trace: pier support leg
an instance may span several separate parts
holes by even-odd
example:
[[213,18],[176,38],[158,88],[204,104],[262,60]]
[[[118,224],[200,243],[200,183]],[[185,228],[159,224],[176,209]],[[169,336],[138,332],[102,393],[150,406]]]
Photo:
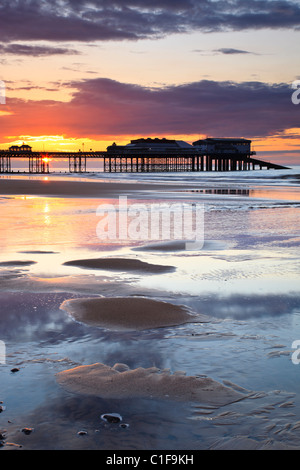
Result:
[[204,169],[204,158],[202,155],[200,158],[200,171],[203,171]]
[[29,173],[40,173],[44,174],[45,173],[49,173],[49,162],[45,160],[43,156],[38,156],[34,155],[36,156],[29,156]]
[[11,161],[10,156],[1,156],[0,159],[0,173],[10,173],[11,171]]
[[78,173],[85,172],[86,170],[86,157],[82,156],[70,156],[69,159],[69,172],[74,173]]

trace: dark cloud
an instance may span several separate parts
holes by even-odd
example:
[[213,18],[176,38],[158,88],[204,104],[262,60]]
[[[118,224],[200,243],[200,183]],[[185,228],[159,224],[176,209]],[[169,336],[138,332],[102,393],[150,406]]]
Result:
[[14,114],[5,117],[1,123],[1,136],[15,135],[19,128],[19,135],[55,134],[100,139],[104,136],[113,136],[117,140],[123,136],[134,135],[142,136],[161,135],[203,134],[222,137],[263,137],[280,133],[286,129],[299,127],[299,106],[292,105],[291,98],[292,90],[289,84],[270,84],[259,82],[220,82],[205,80],[193,83],[155,88],[149,88],[133,84],[122,83],[104,78],[99,78],[69,83],[70,90],[76,90],[70,102],[44,101],[30,101],[7,99],[7,103],[3,110],[10,111]]
[[53,55],[75,54],[79,54],[79,52],[73,49],[66,48],[62,47],[44,46],[34,45],[21,44],[17,43],[11,43],[7,44],[0,44],[0,53],[4,55],[9,54],[7,55],[12,55],[33,56],[37,57]]
[[7,90],[18,91],[22,90],[27,91],[39,90],[50,91],[58,91],[57,89],[48,87],[38,86],[33,86],[27,85],[29,86],[17,87],[6,87]]
[[227,55],[246,54],[252,54],[257,55],[257,53],[249,51],[232,48],[218,48],[220,49],[209,50],[195,49],[191,51],[197,53],[200,55],[208,56],[211,55],[217,55],[222,54]]
[[274,28],[300,29],[300,4],[292,0],[50,0],[2,0],[0,7],[0,26],[2,41],[31,40],[45,40],[56,41],[135,40],[143,38],[154,38],[163,36],[167,34],[194,31],[212,32],[217,31],[235,31],[251,29]]
[[254,54],[253,52],[242,50],[231,48],[221,48],[216,50],[215,51],[215,52],[227,55],[244,54]]

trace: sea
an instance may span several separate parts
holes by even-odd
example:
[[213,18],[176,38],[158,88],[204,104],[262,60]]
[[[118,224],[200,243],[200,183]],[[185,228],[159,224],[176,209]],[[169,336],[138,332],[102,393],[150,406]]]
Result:
[[[300,449],[300,166],[293,166],[286,170],[186,173],[104,174],[94,167],[84,174],[68,174],[63,166],[46,175],[28,175],[21,167],[12,174],[0,176],[0,446],[0,450],[100,450],[105,453],[128,451],[133,455],[146,451],[154,455],[164,451],[194,455],[203,450]],[[123,207],[117,197],[42,197],[26,195],[1,196],[1,183],[2,179],[56,179],[86,181],[153,182],[153,192],[126,195],[126,204],[136,216],[139,210],[150,214],[159,203],[165,209],[202,208],[201,241],[191,248],[186,237],[164,232],[157,238],[157,231],[128,230],[126,237],[99,235],[99,208],[120,214]],[[188,376],[206,377],[244,392],[245,399],[220,407],[198,402],[172,401],[167,395],[157,399],[150,396],[112,399],[76,394],[65,390],[57,383],[56,374],[67,369],[95,363],[113,366],[117,363],[126,364],[130,369],[155,367],[169,375],[181,370]],[[209,321],[140,331],[115,331],[78,322],[59,307],[67,298],[141,296],[184,306],[207,317]],[[66,260],[111,257],[139,259],[153,264],[173,266],[174,272],[153,274],[89,269],[65,265]],[[119,415],[119,422],[106,422],[102,417],[106,414]],[[166,190],[158,193],[154,183],[165,183]],[[180,191],[174,190],[174,184],[180,185]]]

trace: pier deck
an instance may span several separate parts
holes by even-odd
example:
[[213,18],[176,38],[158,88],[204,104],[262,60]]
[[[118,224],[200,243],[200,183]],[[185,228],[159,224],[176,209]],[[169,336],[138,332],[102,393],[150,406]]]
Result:
[[18,152],[1,150],[0,153],[0,173],[12,173],[11,159],[28,159],[28,173],[50,173],[50,164],[52,159],[64,159],[69,161],[69,173],[83,173],[88,171],[87,162],[90,159],[102,159],[103,163],[103,172],[115,173],[120,172],[144,173],[145,172],[185,172],[190,171],[194,172],[211,171],[223,172],[224,171],[243,171],[261,169],[288,169],[287,167],[258,159],[248,154],[222,154],[218,153],[204,154],[198,151],[192,152],[173,153],[169,152],[159,153],[147,152],[143,153],[139,152],[129,152],[117,154],[105,151],[91,152]]

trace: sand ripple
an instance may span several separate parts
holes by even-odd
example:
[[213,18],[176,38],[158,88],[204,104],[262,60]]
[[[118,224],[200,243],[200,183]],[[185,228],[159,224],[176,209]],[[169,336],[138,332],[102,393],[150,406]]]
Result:
[[94,364],[81,366],[60,372],[56,376],[57,381],[62,387],[71,392],[113,399],[136,398],[150,398],[208,403],[216,407],[223,406],[241,400],[247,396],[210,378],[204,377],[186,376],[181,373],[176,373],[172,374],[168,371],[161,371],[155,367],[131,369],[125,364],[115,364],[114,368],[100,363]]
[[168,266],[151,264],[137,259],[125,258],[100,258],[98,259],[91,259],[73,260],[65,262],[64,265],[69,266],[74,266],[83,268],[96,269],[110,270],[117,271],[134,272],[150,273],[160,273],[171,272],[176,269],[172,266]]
[[185,306],[175,305],[170,303],[146,298],[134,297],[110,297],[106,298],[86,298],[70,299],[63,302],[59,308],[66,311],[76,320],[89,325],[94,326],[117,330],[140,330],[179,325],[187,323],[202,322],[206,322],[209,320],[203,315],[193,315]]

